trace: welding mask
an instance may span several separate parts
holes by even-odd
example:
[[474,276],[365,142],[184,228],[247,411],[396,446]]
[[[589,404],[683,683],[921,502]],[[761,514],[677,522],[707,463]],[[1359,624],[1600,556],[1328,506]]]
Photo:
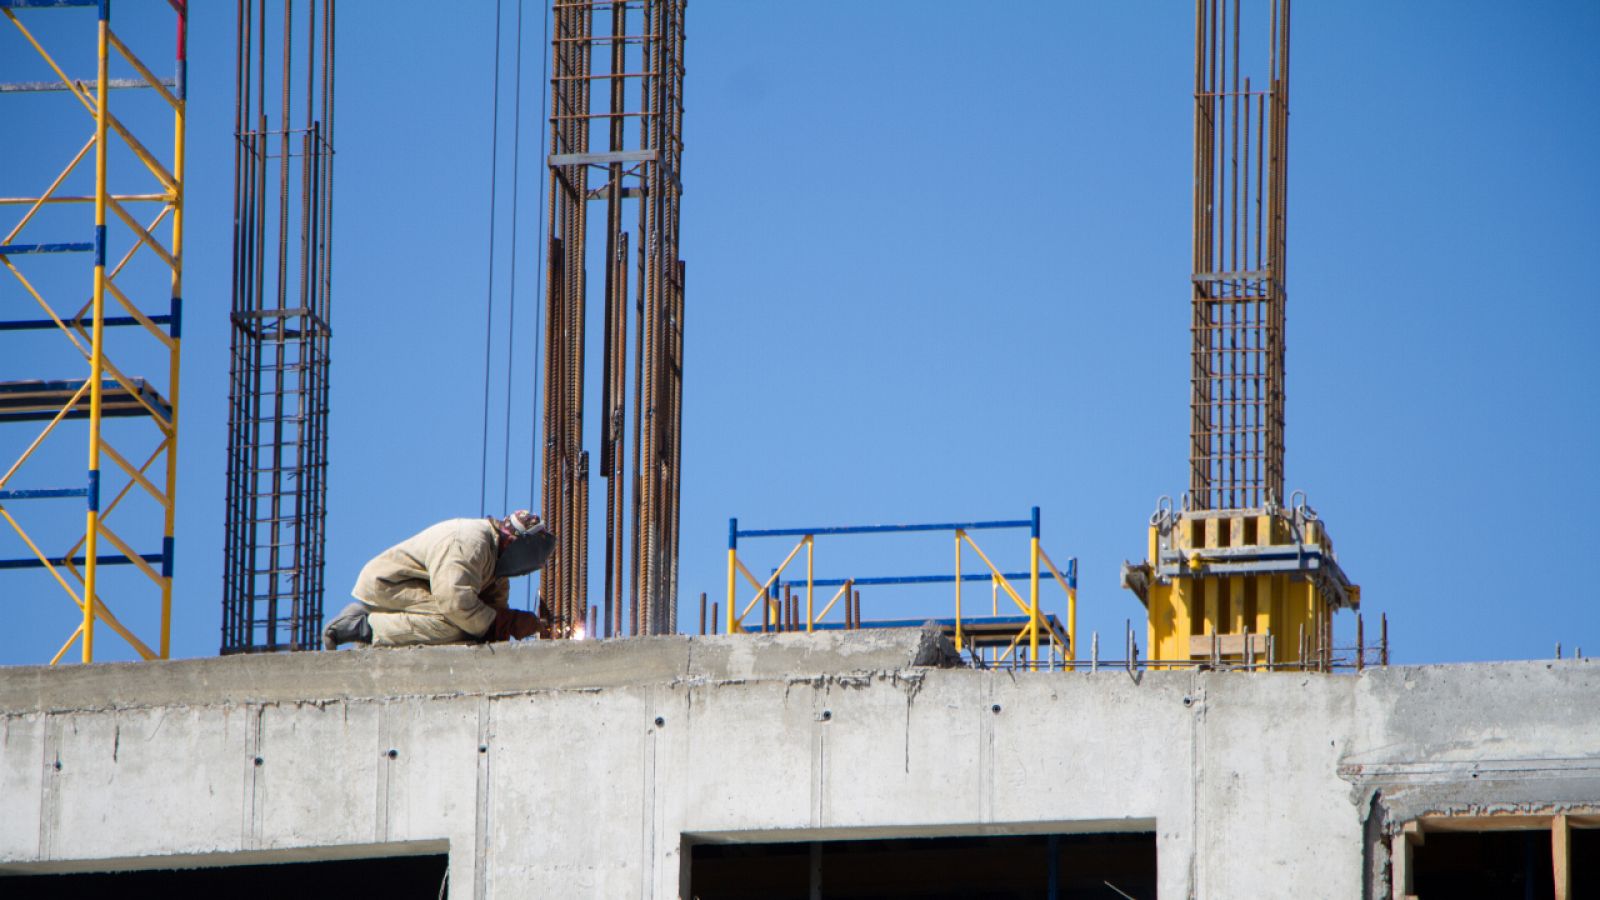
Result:
[[557,543],[557,538],[542,522],[521,533],[500,550],[494,571],[494,577],[514,577],[528,574],[543,568]]

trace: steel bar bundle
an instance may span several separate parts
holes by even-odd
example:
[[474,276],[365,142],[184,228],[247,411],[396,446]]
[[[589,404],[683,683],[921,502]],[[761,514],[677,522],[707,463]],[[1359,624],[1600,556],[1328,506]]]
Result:
[[[49,661],[55,665],[76,643],[83,663],[94,661],[98,624],[109,628],[145,660],[169,656],[173,562],[184,223],[187,6],[179,0],[154,8],[156,14],[176,13],[175,72],[171,79],[155,76],[133,40],[113,30],[110,4],[93,0],[0,0],[1,28],[32,52],[0,52],[6,73],[28,65],[54,79],[0,84],[0,97],[8,97],[8,137],[32,138],[9,143],[0,208],[15,219],[0,226],[0,263],[15,291],[0,298],[0,335],[29,342],[29,353],[0,347],[0,361],[39,363],[55,352],[66,364],[44,378],[0,382],[0,447],[23,447],[14,461],[0,460],[0,515],[27,555],[0,559],[0,572],[44,572],[71,599],[74,627]],[[54,131],[73,136],[61,148],[63,165],[37,169],[19,148],[50,146]],[[26,95],[49,93],[65,129],[28,118]],[[66,460],[82,458],[67,448],[74,432],[86,436],[87,471]],[[164,370],[154,381],[128,374],[124,367],[143,362]],[[14,583],[0,595],[18,603],[30,599]],[[154,587],[154,602],[139,605],[136,590]],[[61,500],[83,501],[82,512],[62,508]],[[61,485],[71,471],[85,474],[84,480]],[[135,569],[120,581],[111,566]],[[74,68],[94,60],[94,73]],[[22,196],[9,186],[20,176]]]
[[685,0],[557,0],[553,7],[551,137],[544,389],[543,515],[562,542],[543,574],[542,600],[559,636],[576,636],[589,620],[590,457],[585,432],[586,331],[588,315],[589,203],[604,206],[599,441],[599,474],[606,482],[600,631],[604,636],[675,632],[676,612],[685,268],[678,254]]
[[297,8],[292,0],[238,0],[231,382],[225,528],[224,608],[221,653],[316,649],[322,620],[331,286],[335,11],[333,0],[309,0]]
[[[1284,503],[1284,398],[1285,244],[1290,0],[1271,0],[1268,20],[1249,23],[1271,31],[1267,58],[1243,60],[1240,0],[1196,0],[1195,133],[1191,433],[1189,507],[1196,510],[1256,508]],[[1253,86],[1250,77],[1241,77],[1242,62],[1267,66],[1267,84]]]

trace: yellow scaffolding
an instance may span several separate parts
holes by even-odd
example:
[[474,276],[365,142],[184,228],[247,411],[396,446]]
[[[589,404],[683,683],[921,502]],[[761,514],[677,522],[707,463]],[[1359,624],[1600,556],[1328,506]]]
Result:
[[[0,560],[0,571],[45,569],[76,606],[75,627],[49,661],[55,665],[77,642],[83,663],[94,661],[96,622],[104,622],[144,659],[168,658],[171,611],[182,289],[186,2],[168,0],[177,17],[174,77],[161,80],[110,27],[110,0],[0,0],[0,11],[55,76],[53,81],[0,84],[0,95],[68,94],[93,122],[91,136],[39,194],[0,197],[0,207],[23,211],[0,235],[0,261],[46,318],[15,319],[10,298],[0,293],[0,332],[58,333],[81,358],[86,370],[74,378],[0,382],[0,424],[46,422],[0,477],[0,514],[28,549],[28,557]],[[102,566],[131,565],[146,577],[159,596],[159,631],[153,647],[116,616],[102,594]],[[56,29],[30,30],[35,17],[72,16],[72,7],[94,12],[96,74],[92,80],[71,77],[48,46]],[[14,506],[71,497],[85,500],[84,528],[58,555],[45,552],[49,541],[24,527]],[[63,421],[87,421],[87,477],[82,487],[10,488],[14,480],[61,458]],[[148,89],[172,110],[171,158],[165,161],[136,135],[146,117],[121,119],[112,111],[113,90]],[[35,261],[77,252],[93,254],[91,298],[75,308],[62,302],[72,296],[28,275]],[[154,526],[135,522],[113,528],[109,518],[135,490],[150,497],[160,514],[161,550],[141,553],[134,547]],[[107,337],[111,328],[156,342],[116,341],[119,358],[165,358],[165,388],[129,374],[112,359]],[[115,417],[146,422],[155,429],[155,446],[144,453],[124,453],[115,446],[104,422]],[[92,148],[95,154],[91,194],[64,192]],[[140,303],[158,292],[157,281],[164,282],[168,311],[153,314]],[[102,487],[102,462],[108,459],[127,481],[112,491],[111,479]],[[90,232],[73,210],[93,206],[92,241],[70,240]],[[139,177],[147,182],[140,191],[112,190],[113,174],[119,187]],[[107,213],[126,226],[108,237]],[[112,65],[130,70],[131,77],[111,78]],[[142,430],[130,429],[115,432],[119,442]],[[108,265],[113,244],[127,247]],[[116,305],[116,314],[107,316],[107,298]],[[45,232],[66,223],[67,234]]]

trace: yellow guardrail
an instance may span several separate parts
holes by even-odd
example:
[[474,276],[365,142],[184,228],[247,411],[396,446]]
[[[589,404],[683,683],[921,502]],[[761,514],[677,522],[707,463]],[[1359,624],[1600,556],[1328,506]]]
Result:
[[[981,660],[984,647],[991,649],[990,661],[1037,666],[1053,661],[1072,662],[1076,657],[1077,583],[1076,559],[1069,559],[1064,573],[1040,546],[1038,507],[1026,519],[884,525],[835,526],[806,528],[741,529],[736,518],[729,521],[725,621],[726,632],[789,630],[817,631],[861,626],[858,588],[889,585],[954,584],[954,618],[932,620],[950,630],[958,650]],[[942,532],[954,535],[954,574],[817,578],[815,561],[817,536]],[[1022,572],[1003,572],[971,535],[977,530],[1029,530],[1029,568]],[[799,539],[765,580],[757,577],[739,556],[739,539],[775,538],[790,537]],[[1041,610],[1040,583],[1046,572],[1065,591],[1067,614],[1065,624]],[[964,583],[988,581],[991,589],[991,616],[973,616],[964,604]],[[984,564],[977,573],[963,573],[964,553],[969,550]],[[917,626],[928,619],[874,621],[874,627]],[[804,550],[804,576],[784,580],[784,575],[800,558]],[[1009,599],[1020,615],[1000,616],[1000,594]],[[836,588],[819,610],[818,589]],[[843,621],[827,619],[843,600]],[[745,599],[740,597],[740,578],[754,591]],[[1026,581],[1026,598],[1017,584]],[[747,622],[759,610],[755,626]]]

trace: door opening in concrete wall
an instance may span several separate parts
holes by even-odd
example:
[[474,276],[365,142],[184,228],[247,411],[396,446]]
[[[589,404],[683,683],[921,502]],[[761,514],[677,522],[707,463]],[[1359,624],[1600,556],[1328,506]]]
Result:
[[233,900],[274,900],[309,897],[381,897],[385,900],[438,900],[448,867],[448,855],[425,855],[177,869],[147,869],[101,872],[0,876],[0,896],[10,900],[59,900],[66,897],[115,897],[119,900],[171,900],[176,897],[215,897]]
[[935,837],[776,843],[697,843],[688,848],[690,898],[694,900],[863,900],[867,898],[938,900],[1014,900],[1050,897],[1060,900],[1153,900],[1156,894],[1156,842],[1155,833],[1112,833],[967,837]]

